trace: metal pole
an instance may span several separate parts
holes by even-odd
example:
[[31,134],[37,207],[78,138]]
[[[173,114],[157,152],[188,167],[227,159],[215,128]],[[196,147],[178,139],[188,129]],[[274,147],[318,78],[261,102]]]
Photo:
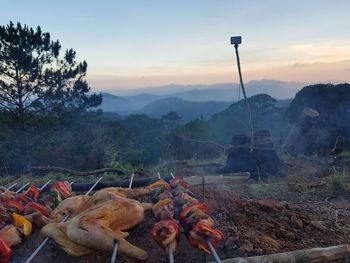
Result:
[[114,263],[116,262],[116,258],[119,246],[119,241],[117,240],[114,241],[114,246],[112,254],[111,261],[109,262]]
[[134,177],[134,173],[132,173],[129,185],[128,189],[131,189],[132,187],[132,185]]
[[172,248],[170,243],[169,248],[168,254],[169,258],[169,263],[174,263],[174,258]]
[[[46,237],[42,242],[35,250],[31,255],[25,262],[26,263],[30,263],[35,256],[36,256],[49,240],[49,237]],[[96,182],[89,190],[85,195],[89,195],[89,194],[95,187],[98,183],[103,177],[100,177]],[[70,214],[67,214],[63,219],[61,222],[61,223],[66,221],[69,218]],[[71,183],[71,184],[72,185],[74,182]]]
[[89,195],[90,193],[101,180],[103,177],[100,177],[95,183],[89,190],[85,195]]
[[14,184],[8,187],[7,190],[9,190],[13,188],[13,187],[17,185],[17,183],[14,183]]
[[236,56],[238,71],[239,75],[240,83],[244,97],[246,108],[246,109],[248,113],[248,122],[250,130],[251,135],[250,142],[250,149],[251,153],[253,151],[254,141],[254,133],[252,121],[252,115],[249,103],[247,98],[242,76],[241,69],[240,60],[238,50],[238,44],[234,44]]
[[30,183],[29,182],[24,185],[19,189],[15,192],[17,194],[27,187]]
[[52,181],[50,180],[44,184],[40,189],[41,191],[45,189],[45,187]]
[[206,240],[206,241],[211,252],[214,257],[216,263],[221,263],[221,261],[216,251],[212,245],[209,240]]
[[[116,262],[117,252],[118,254],[119,241],[117,240],[115,240],[112,254],[111,261],[109,262],[114,263]],[[130,190],[132,187],[132,185],[134,177],[134,173],[132,173],[128,189]]]

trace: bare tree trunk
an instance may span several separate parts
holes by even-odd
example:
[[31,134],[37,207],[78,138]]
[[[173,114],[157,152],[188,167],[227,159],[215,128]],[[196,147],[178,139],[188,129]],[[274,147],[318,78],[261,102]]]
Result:
[[23,172],[27,170],[28,164],[28,147],[27,134],[26,125],[25,106],[23,100],[23,96],[24,96],[23,92],[22,81],[20,76],[18,70],[16,70],[16,78],[18,93],[18,118],[20,134],[19,139],[20,155],[19,160],[20,158],[20,171]]

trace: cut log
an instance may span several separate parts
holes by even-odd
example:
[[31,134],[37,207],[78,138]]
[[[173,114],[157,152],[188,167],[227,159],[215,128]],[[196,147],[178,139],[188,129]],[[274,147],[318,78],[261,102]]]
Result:
[[[241,183],[247,181],[250,177],[250,173],[248,172],[244,172],[240,173],[236,173],[230,174],[230,176],[224,175],[226,176],[204,176],[204,184],[230,184]],[[203,177],[201,176],[194,176],[190,177],[184,177],[184,180],[190,184],[191,185],[202,185]]]
[[318,263],[337,262],[350,256],[350,244],[342,245],[323,248],[317,248],[300,250],[282,253],[268,255],[258,256],[243,258],[236,258],[226,259],[221,262],[224,263],[273,263],[277,262],[282,263]]
[[263,179],[278,175],[281,164],[276,151],[269,131],[265,130],[255,132],[254,143],[254,148],[252,152],[250,149],[250,136],[243,134],[234,135],[231,141],[231,145],[228,154],[225,167],[218,172],[225,174],[227,173],[250,172],[252,179]]
[[[204,176],[205,184],[229,184],[240,183],[245,181],[249,179],[250,173],[238,173],[233,176]],[[98,190],[109,187],[121,187],[128,188],[130,181],[130,179],[123,180],[119,180],[108,182],[100,182],[95,186],[94,190]],[[155,177],[151,177],[149,178],[135,178],[133,181],[133,187],[142,187],[147,186],[152,183],[159,179]],[[72,190],[76,192],[83,192],[87,191],[91,188],[94,183],[74,183],[72,186]],[[183,179],[191,185],[202,185],[202,177],[197,177],[186,177]],[[173,178],[169,177],[170,178],[162,178],[168,182]],[[51,185],[48,185],[46,189],[50,189]]]
[[27,172],[27,173],[38,172],[45,172],[43,173],[53,172],[64,173],[77,176],[86,176],[99,174],[107,172],[112,173],[116,173],[119,175],[121,175],[125,173],[121,170],[117,168],[104,168],[96,170],[84,172],[74,170],[66,168],[60,167],[50,166],[46,166],[48,167],[31,167]]

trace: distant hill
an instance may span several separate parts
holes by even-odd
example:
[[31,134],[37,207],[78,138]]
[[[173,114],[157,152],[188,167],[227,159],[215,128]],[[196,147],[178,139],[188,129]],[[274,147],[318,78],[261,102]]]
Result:
[[[151,117],[160,117],[170,111],[176,111],[181,115],[185,121],[202,116],[208,118],[213,114],[223,110],[231,103],[243,98],[238,84],[228,83],[224,84],[203,85],[177,85],[173,84],[161,87],[149,88],[127,91],[126,90],[118,92],[119,95],[113,95],[109,93],[102,93],[103,100],[102,105],[98,107],[105,112],[113,112],[123,116],[142,113],[149,115]],[[287,107],[297,91],[303,87],[304,83],[292,82],[287,82],[272,80],[261,80],[259,81],[250,81],[245,85],[248,97],[258,94],[265,93],[277,99],[276,107]]]
[[[112,93],[122,97],[128,97],[136,95],[142,95],[151,94],[161,97],[177,97],[185,100],[198,101],[206,101],[210,100],[219,101],[237,101],[239,97],[239,84],[235,83],[220,83],[222,84],[199,85],[180,85],[172,84],[164,86],[154,87],[147,87],[139,89],[129,90],[117,90]],[[248,96],[264,93],[269,95],[277,99],[288,99],[293,98],[298,91],[307,84],[299,82],[290,82],[264,79],[262,80],[256,80],[245,83],[246,90]]]
[[196,118],[204,117],[205,118],[210,118],[214,114],[222,111],[226,109],[230,104],[230,102],[224,102],[208,101],[204,102],[188,101],[178,98],[165,98],[153,102],[147,105],[135,113],[146,114],[151,117],[159,118],[164,115],[170,111],[176,111],[182,118],[182,120],[186,122]]
[[[287,109],[287,101],[283,101],[282,105],[277,105],[279,102],[267,94],[258,94],[248,98],[252,114],[252,118],[254,129],[255,131],[262,130],[269,130],[274,139],[277,138],[284,138],[291,128],[289,123],[285,117],[285,112]],[[209,122],[211,123],[211,139],[218,142],[228,144],[230,141],[233,134],[249,133],[249,128],[247,124],[247,113],[244,100],[240,100],[239,102],[232,103],[228,108],[223,111],[213,115]]]

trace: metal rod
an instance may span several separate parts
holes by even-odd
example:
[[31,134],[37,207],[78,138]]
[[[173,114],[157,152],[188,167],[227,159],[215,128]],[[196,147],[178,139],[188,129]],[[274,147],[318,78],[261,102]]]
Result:
[[134,177],[134,173],[132,173],[130,181],[128,188],[129,189],[133,188],[132,187],[132,185]]
[[[42,242],[35,250],[25,262],[26,263],[30,263],[32,260],[40,251],[45,245],[48,242],[49,238],[50,237],[46,237]],[[85,195],[89,195],[89,194],[95,187],[98,183],[103,177],[100,177],[96,182],[89,190]],[[63,219],[61,222],[65,222],[70,216],[70,214],[67,214]],[[71,183],[71,184],[72,185],[74,182]]]
[[25,262],[26,263],[32,262],[31,261],[40,251],[45,245],[49,240],[49,237],[46,237],[43,241],[35,250],[31,255]]
[[169,259],[169,263],[174,263],[174,258],[172,248],[170,243],[168,253]]
[[174,172],[170,172],[172,178],[174,179],[175,177],[173,173]]
[[161,178],[160,174],[161,173],[157,172],[158,179],[160,180]]
[[216,263],[221,263],[221,261],[215,249],[212,245],[209,240],[206,240],[206,244],[207,243],[210,250],[214,258]]
[[[117,253],[118,253],[119,242],[120,241],[116,240],[114,242],[113,253],[112,251],[111,261],[109,262],[114,263],[116,262]],[[133,188],[132,187],[132,185],[134,177],[134,173],[132,173],[130,181],[128,188],[129,189]]]
[[14,184],[8,187],[7,190],[9,190],[13,188],[13,187],[17,185],[17,183],[14,183]]
[[44,190],[47,185],[52,181],[50,180],[44,184],[40,189],[40,190]]
[[116,262],[116,260],[117,254],[119,246],[119,241],[117,240],[114,241],[114,246],[112,254],[111,261],[109,262],[114,263]]
[[234,44],[236,56],[239,76],[241,86],[244,97],[246,108],[248,115],[248,122],[250,130],[251,135],[250,142],[250,149],[251,153],[253,151],[254,141],[254,132],[252,120],[252,115],[249,103],[247,98],[242,75],[240,61],[238,49],[238,44]]
[[20,192],[30,184],[29,182],[24,185],[14,193],[18,194]]
[[85,195],[89,195],[90,193],[101,180],[103,177],[100,177],[95,183],[89,190]]

